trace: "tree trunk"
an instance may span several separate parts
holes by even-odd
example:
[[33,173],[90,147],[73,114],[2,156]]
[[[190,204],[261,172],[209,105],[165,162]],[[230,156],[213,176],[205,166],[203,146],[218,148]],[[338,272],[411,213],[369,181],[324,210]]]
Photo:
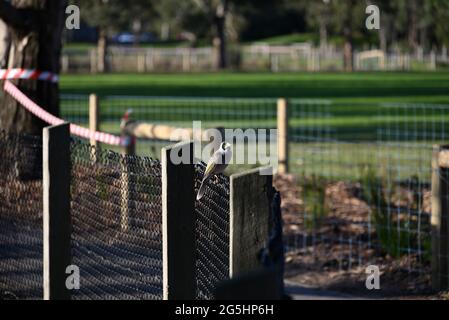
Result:
[[8,25],[2,20],[0,20],[0,68],[5,69],[7,66],[11,40]]
[[[60,58],[62,46],[62,29],[64,24],[66,1],[24,0],[13,0],[10,5],[7,1],[1,0],[0,5],[0,17],[8,24],[11,38],[11,45],[9,51],[7,68],[15,68],[36,69],[42,71],[48,71],[59,74],[60,68]],[[41,135],[43,127],[48,125],[28,112],[8,94],[3,94],[0,101],[0,128],[9,132],[34,134]],[[15,80],[22,91],[30,98],[52,114],[59,116],[59,85],[48,81],[26,80]]]
[[99,73],[103,73],[108,71],[107,58],[107,50],[108,44],[107,35],[106,31],[102,28],[99,28],[98,34],[97,55],[98,56],[97,63],[97,70]]
[[345,42],[344,47],[344,70],[347,72],[353,72],[353,38],[352,17],[353,9],[355,5],[355,0],[348,0],[347,9],[343,30]]
[[327,50],[328,38],[327,27],[324,15],[322,18],[321,16],[319,32],[320,36],[320,48],[322,51],[323,52]]
[[217,36],[214,42],[217,46],[218,52],[218,69],[225,69],[227,66],[227,57],[226,26],[227,4],[227,0],[221,0],[219,5],[217,7],[215,21]]
[[[387,39],[387,35],[386,28],[381,28],[379,31],[379,37],[380,49],[385,53],[387,53],[388,48]],[[383,24],[386,25],[386,23]]]
[[415,52],[416,52],[418,48],[417,37],[418,32],[417,19],[417,5],[416,1],[408,1],[408,15],[409,17],[408,22],[409,20],[408,27],[408,43],[410,48]]
[[168,41],[170,38],[170,24],[167,22],[162,22],[161,27],[161,40],[166,41]]

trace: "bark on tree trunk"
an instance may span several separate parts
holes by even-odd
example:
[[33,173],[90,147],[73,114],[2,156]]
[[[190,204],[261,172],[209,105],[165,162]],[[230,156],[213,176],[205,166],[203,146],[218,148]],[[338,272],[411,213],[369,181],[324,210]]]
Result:
[[107,48],[108,46],[107,35],[106,31],[102,28],[99,28],[98,37],[98,42],[97,47],[98,53],[97,66],[97,70],[99,73],[103,73],[108,71],[107,56]]
[[7,67],[8,58],[10,47],[11,40],[8,25],[2,20],[0,20],[0,68],[4,69],[5,68]]
[[166,41],[168,41],[170,38],[170,24],[167,22],[162,22],[161,27],[161,40]]
[[324,21],[325,17],[322,17],[320,23],[320,29],[319,27],[320,33],[320,49],[323,51],[327,50],[328,38],[326,21],[325,20]]
[[409,18],[408,33],[408,43],[410,48],[415,52],[416,52],[418,48],[417,37],[417,33],[418,28],[417,23],[417,5],[416,1],[408,1],[407,3],[409,4],[408,11]]
[[[387,38],[386,33],[386,28],[381,28],[381,30],[379,30],[379,36],[380,48],[382,51],[386,53],[388,49]],[[384,25],[386,25],[385,23]]]
[[221,1],[217,8],[216,12],[215,21],[217,36],[214,42],[218,47],[218,69],[225,69],[227,66],[227,57],[226,26],[227,4],[227,0],[221,0]]
[[345,40],[344,49],[344,68],[346,72],[353,72],[353,38],[352,17],[353,9],[355,5],[355,0],[349,0],[348,2],[346,15],[345,18],[344,29],[343,31]]
[[[7,1],[1,0],[0,5],[0,16],[9,26],[11,40],[7,68],[17,68],[36,69],[42,71],[48,71],[59,74],[60,68],[60,57],[62,45],[62,30],[64,23],[64,16],[66,1],[36,0],[13,0],[10,5]],[[45,123],[27,111],[9,95],[3,94],[0,99],[0,128],[9,132],[41,135]],[[59,85],[48,81],[26,80],[18,80],[18,87],[29,97],[38,104],[54,115],[59,116]]]

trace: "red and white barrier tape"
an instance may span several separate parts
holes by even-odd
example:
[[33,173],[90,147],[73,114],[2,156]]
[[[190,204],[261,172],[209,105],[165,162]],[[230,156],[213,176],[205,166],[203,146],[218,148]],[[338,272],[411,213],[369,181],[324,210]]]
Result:
[[[13,84],[9,81],[5,81],[4,90],[8,93],[26,109],[33,114],[45,122],[51,125],[58,125],[64,123],[65,121],[61,119],[54,116],[48,112],[43,109],[31,100]],[[122,145],[122,141],[121,137],[106,133],[100,132],[93,132],[88,129],[74,124],[70,124],[70,130],[72,134],[86,139],[95,139],[96,141],[104,143],[110,145],[115,145],[117,146]]]
[[12,80],[16,79],[29,80],[34,80],[49,81],[55,83],[59,82],[59,76],[51,72],[45,71],[39,71],[35,69],[29,69],[16,68],[12,69],[0,69],[0,80]]

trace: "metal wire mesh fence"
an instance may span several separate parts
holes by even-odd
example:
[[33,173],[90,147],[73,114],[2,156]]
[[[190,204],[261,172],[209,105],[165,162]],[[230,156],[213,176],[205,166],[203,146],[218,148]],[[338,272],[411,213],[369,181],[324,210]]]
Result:
[[[432,144],[443,143],[446,137],[447,107],[427,105],[391,105],[376,103],[337,103],[328,101],[292,99],[290,103],[289,125],[290,171],[299,178],[297,197],[300,203],[295,210],[300,213],[290,216],[292,224],[286,228],[300,228],[287,236],[287,243],[292,250],[308,250],[317,256],[326,256],[327,261],[334,260],[340,270],[368,262],[381,251],[399,258],[407,256],[408,271],[424,270],[423,266],[429,261],[430,247],[430,185],[431,169],[430,162]],[[117,127],[119,117],[129,108],[133,108],[135,119],[184,127],[191,125],[193,120],[201,119],[206,127],[245,128],[274,128],[276,124],[276,99],[161,98],[135,97],[107,97],[105,101],[103,120],[111,127]],[[141,153],[158,153],[154,141],[139,149]],[[341,250],[330,250],[334,247],[341,247]]]
[[72,174],[71,189],[72,207],[71,211],[73,228],[72,239],[72,247],[73,263],[79,267],[82,273],[80,288],[74,295],[74,299],[162,299],[162,215],[161,192],[161,166],[158,161],[147,158],[120,155],[111,151],[103,151],[92,148],[86,144],[75,142],[72,145]]
[[60,108],[61,118],[69,122],[88,127],[89,123],[89,96],[87,95],[66,94],[62,94],[60,97]]
[[[429,270],[432,257],[431,238],[431,161],[433,144],[443,144],[448,136],[449,106],[406,104],[353,103],[292,99],[289,104],[289,130],[290,170],[294,178],[282,176],[276,180],[289,186],[283,193],[283,206],[285,241],[289,252],[297,252],[314,267],[329,270],[349,270],[387,256],[401,261],[403,269],[422,274]],[[109,253],[119,260],[122,253],[134,250],[137,255],[142,255],[142,242],[153,240],[161,233],[143,233],[160,228],[156,223],[149,228],[142,226],[156,217],[144,217],[138,214],[157,209],[140,210],[151,203],[149,194],[154,191],[152,184],[144,181],[159,173],[145,171],[151,161],[138,157],[122,157],[111,151],[91,150],[84,145],[74,157],[77,168],[74,187],[84,186],[74,191],[76,198],[72,199],[75,209],[86,214],[88,219],[78,218],[81,227],[97,231],[91,234],[93,249],[80,237],[78,254],[88,257],[91,262],[92,290],[81,294],[83,298],[115,296],[120,291],[123,297],[160,297],[160,285],[154,277],[146,279],[153,287],[132,292],[133,285],[114,287],[114,279],[109,280],[110,287],[96,288],[94,276],[101,273],[101,268],[108,268],[104,273],[113,273],[131,283],[140,275],[147,273],[132,259],[121,266],[95,266],[94,261],[101,259],[101,253]],[[169,97],[114,97],[101,98],[101,130],[118,133],[120,119],[127,109],[132,108],[136,120],[170,125],[174,127],[188,127],[199,118],[205,128],[275,128],[277,119],[276,99],[173,98]],[[198,299],[211,298],[215,284],[228,276],[229,203],[224,195],[229,193],[229,183],[223,176],[211,184],[204,201],[196,206]],[[88,113],[88,96],[63,96],[62,113],[68,120],[87,125]],[[137,148],[138,154],[159,155],[159,149],[167,142],[149,141]],[[205,166],[196,166],[196,182],[197,188]],[[123,211],[123,192],[130,192],[127,209]],[[156,272],[154,250],[149,256],[152,272]],[[108,213],[96,216],[94,221],[91,216],[95,211]],[[126,247],[125,242],[133,246],[132,250]],[[103,230],[99,227],[103,224],[108,227]]]
[[[139,121],[155,124],[166,124],[178,128],[192,128],[193,121],[201,120],[202,129],[216,128],[221,127],[231,129],[256,129],[261,128],[268,129],[276,127],[276,99],[226,98],[205,98],[171,97],[120,96],[119,96],[105,96],[100,99],[100,130],[120,135],[120,122],[122,117],[128,109],[133,109],[132,118]],[[63,119],[88,127],[88,97],[75,95],[61,95]],[[152,139],[138,139],[136,154],[140,155],[156,157],[160,155],[161,148],[165,146],[168,142]]]
[[447,136],[447,116],[449,107],[425,105],[414,105],[391,104],[382,106],[382,114],[389,120],[379,131],[379,140],[382,146],[378,151],[379,162],[386,168],[386,174],[378,179],[378,186],[382,191],[383,197],[378,197],[375,214],[376,228],[380,243],[384,247],[394,256],[401,256],[405,255],[409,257],[409,269],[413,270],[415,266],[411,263],[415,261],[417,266],[430,262],[431,252],[431,205],[432,149],[433,145],[443,143]]
[[290,222],[287,228],[287,242],[290,251],[296,251],[310,258],[311,264],[333,270],[346,270],[372,262],[381,257],[389,256],[403,261],[402,268],[410,272],[427,273],[430,267],[431,247],[431,168],[432,144],[442,144],[447,136],[448,106],[393,104],[340,103],[292,101],[290,119],[292,123],[290,144],[292,159],[292,170],[299,178],[299,184],[295,191],[299,200],[293,207],[297,215],[288,213],[286,219]]
[[42,259],[43,255],[42,234],[42,185],[41,181],[42,169],[42,142],[40,137],[24,135],[8,134],[0,131],[0,152],[1,156],[0,167],[0,296],[12,299],[41,299],[43,294],[42,283]]
[[[162,207],[161,164],[156,159],[134,156],[124,156],[108,150],[101,150],[74,139],[71,143],[71,214],[72,222],[71,245],[72,263],[80,269],[80,289],[72,291],[72,299],[162,299]],[[43,295],[42,285],[43,281],[42,186],[42,138],[1,133],[0,144],[2,152],[1,177],[0,245],[0,291],[3,297],[26,299],[41,299]],[[197,299],[212,299],[216,284],[229,278],[229,178],[222,175],[209,182],[203,201],[196,203],[196,259]],[[197,191],[206,166],[202,163],[196,166],[195,187]]]
[[[219,175],[214,180],[207,184],[207,189],[204,196],[201,201],[197,201],[195,207],[196,217],[196,221],[197,281],[197,299],[212,299],[214,290],[219,282],[229,279],[229,243],[230,239],[229,232],[230,217],[229,198],[229,178],[223,175]],[[204,162],[195,166],[195,191],[197,192],[201,184],[205,168]]]

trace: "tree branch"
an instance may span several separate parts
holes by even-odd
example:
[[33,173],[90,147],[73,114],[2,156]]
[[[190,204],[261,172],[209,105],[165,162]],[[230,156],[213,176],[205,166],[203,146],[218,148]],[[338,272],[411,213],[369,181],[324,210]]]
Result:
[[28,9],[18,9],[13,6],[8,2],[4,0],[0,0],[0,18],[11,27],[18,29],[24,29],[29,30],[33,28],[37,24],[38,16],[36,10]]

